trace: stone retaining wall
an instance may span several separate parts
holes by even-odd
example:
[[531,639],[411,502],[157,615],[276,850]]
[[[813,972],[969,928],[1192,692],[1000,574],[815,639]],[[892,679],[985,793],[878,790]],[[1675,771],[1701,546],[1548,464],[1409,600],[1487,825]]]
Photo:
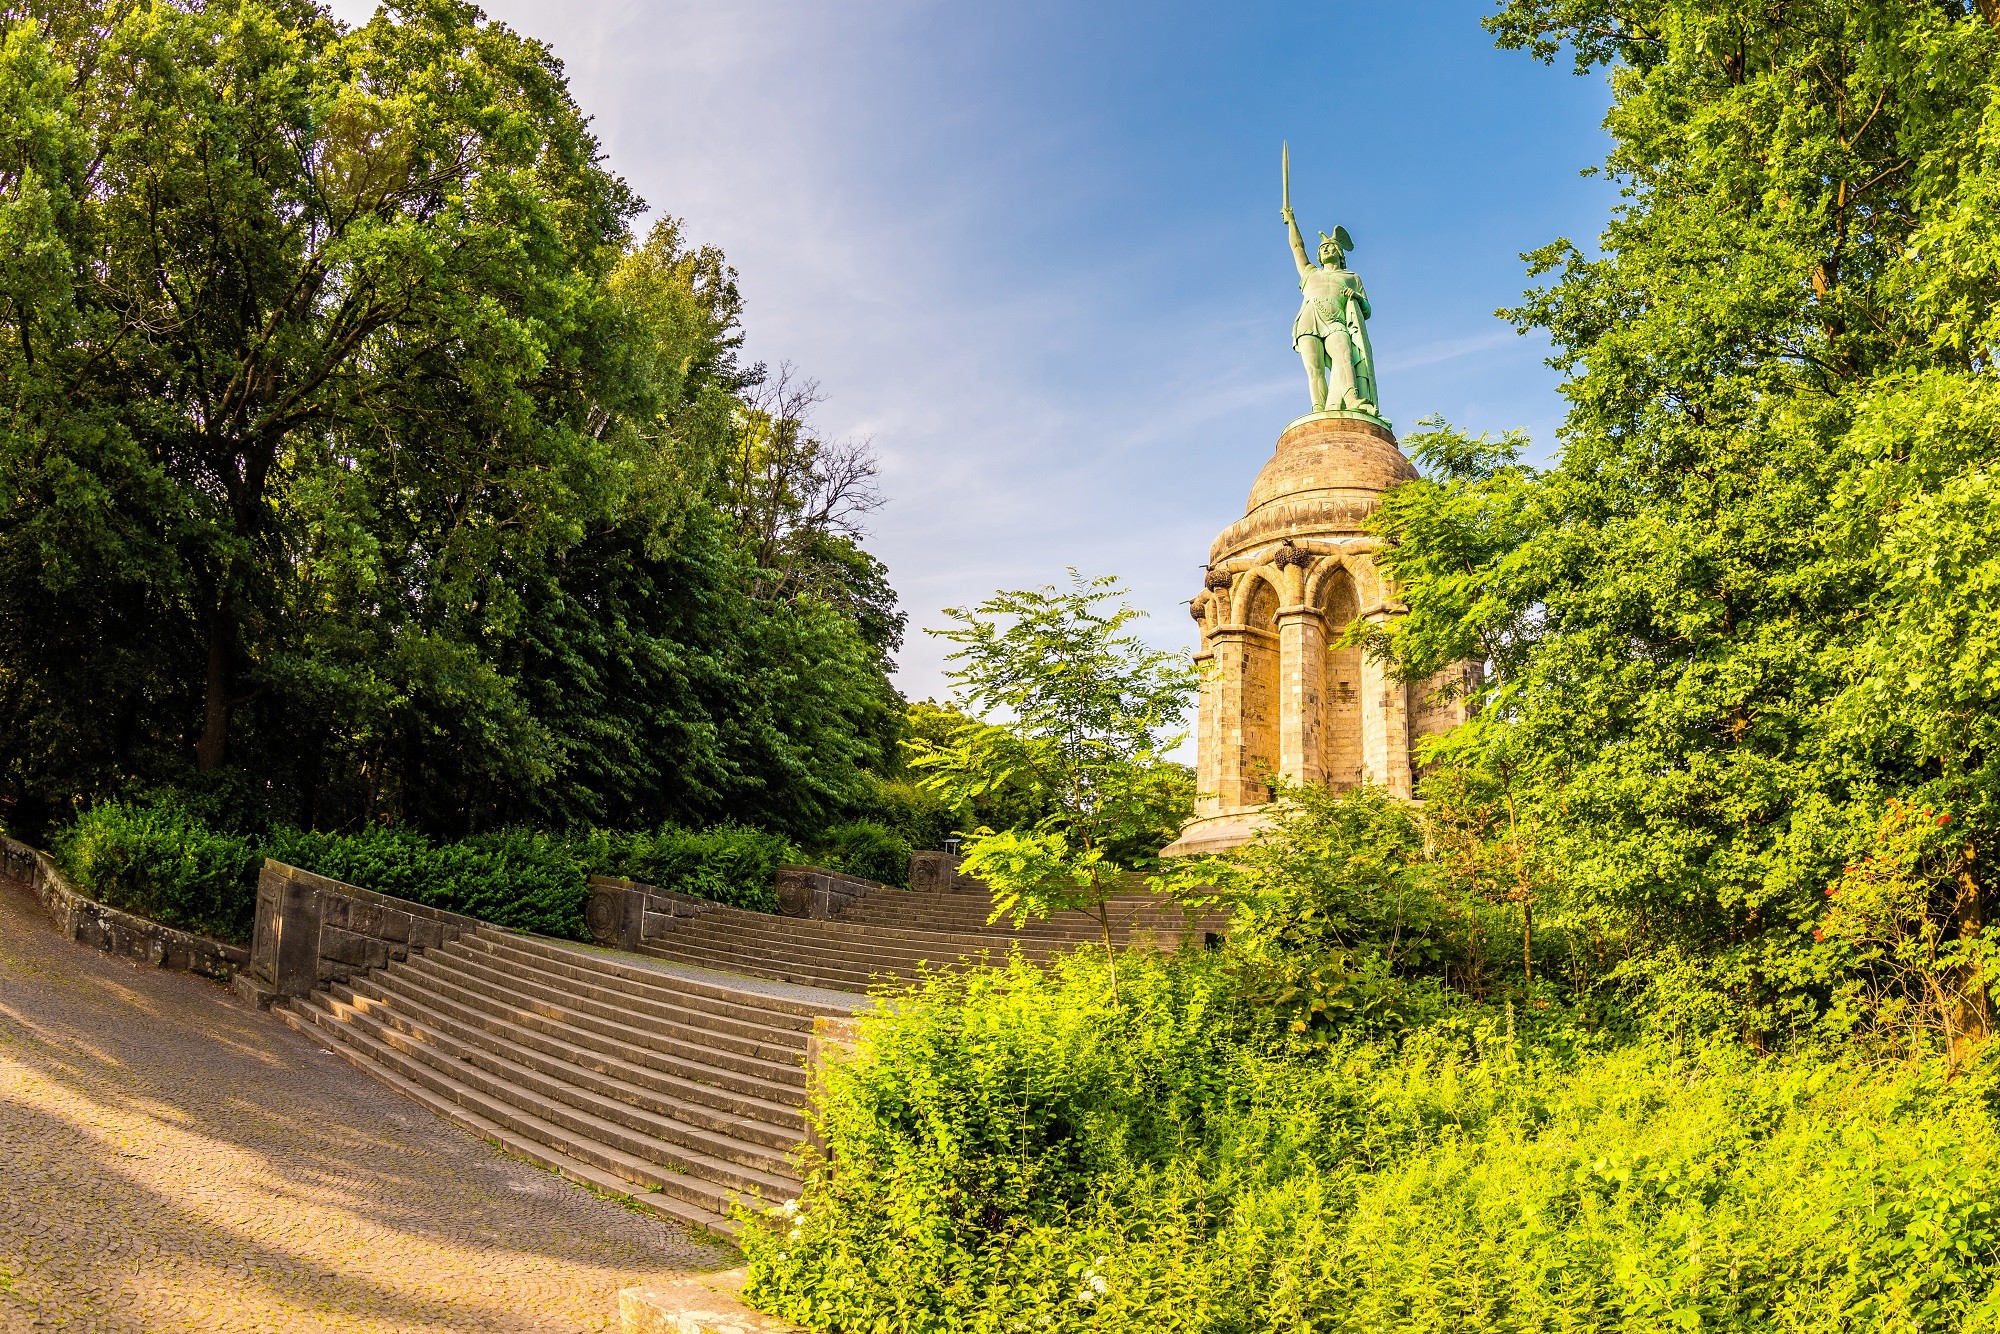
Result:
[[[589,877],[590,896],[585,909],[586,924],[596,943],[636,951],[643,940],[669,931],[673,918],[698,916],[719,905],[705,899],[621,878],[593,875]],[[848,905],[885,886],[869,880],[811,866],[786,865],[778,868],[774,885],[780,915],[826,921]]]
[[812,866],[784,865],[777,869],[775,887],[780,915],[828,921],[841,910],[884,886],[877,882]]
[[586,925],[596,943],[636,952],[643,939],[667,931],[672,918],[697,916],[715,905],[706,900],[615,877],[593,875],[588,878],[590,896],[585,909]]
[[912,891],[965,893],[984,892],[986,887],[982,881],[959,870],[960,858],[955,854],[939,851],[916,851],[910,856],[909,887]]
[[189,972],[227,982],[248,962],[249,952],[241,947],[163,925],[92,900],[76,889],[46,853],[0,835],[0,872],[29,884],[62,933],[79,944],[169,970]]
[[260,872],[255,931],[246,974],[238,989],[261,1006],[281,998],[303,996],[320,985],[407,958],[411,951],[437,947],[478,929],[478,919],[387,896],[268,859]]

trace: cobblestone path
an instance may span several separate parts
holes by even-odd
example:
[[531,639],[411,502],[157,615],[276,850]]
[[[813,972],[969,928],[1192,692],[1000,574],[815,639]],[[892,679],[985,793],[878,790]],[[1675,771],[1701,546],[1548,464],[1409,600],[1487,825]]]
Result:
[[731,1253],[701,1244],[679,1228],[599,1198],[455,1130],[214,984],[121,962],[61,939],[23,886],[0,880],[0,1331],[578,1331],[616,1328],[616,1290],[730,1262]]

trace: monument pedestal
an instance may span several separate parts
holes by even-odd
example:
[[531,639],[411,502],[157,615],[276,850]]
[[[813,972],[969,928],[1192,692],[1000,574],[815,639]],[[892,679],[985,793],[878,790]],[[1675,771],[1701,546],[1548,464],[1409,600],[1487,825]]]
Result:
[[1252,487],[1245,515],[1215,539],[1204,589],[1190,605],[1202,631],[1196,813],[1164,856],[1199,855],[1241,846],[1268,824],[1272,782],[1323,783],[1340,790],[1369,782],[1403,798],[1413,793],[1413,746],[1463,719],[1463,704],[1439,703],[1431,684],[1405,685],[1339,639],[1356,620],[1378,622],[1401,613],[1392,589],[1373,561],[1378,542],[1365,528],[1386,490],[1417,477],[1386,424],[1368,413],[1314,413],[1288,424]]

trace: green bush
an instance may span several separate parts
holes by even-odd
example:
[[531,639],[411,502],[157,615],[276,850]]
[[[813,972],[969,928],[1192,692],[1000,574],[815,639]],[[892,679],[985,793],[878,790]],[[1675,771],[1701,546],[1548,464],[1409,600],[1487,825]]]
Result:
[[94,806],[55,838],[52,852],[62,869],[84,893],[110,906],[175,927],[239,944],[248,942],[254,925],[256,875],[263,856],[256,840],[215,832],[184,805],[169,803],[147,806],[110,802]]
[[909,840],[880,824],[870,821],[853,821],[828,830],[824,846],[814,859],[824,867],[884,884],[907,888],[912,847]]
[[1727,1047],[1683,1055],[1653,1042],[1607,1048],[1560,1019],[1461,1006],[1395,1042],[1355,1040],[1311,1047],[1272,1043],[1261,1021],[1238,1011],[1214,959],[1129,957],[1121,966],[1125,1005],[1109,1007],[1101,962],[1084,952],[1054,968],[933,979],[913,997],[867,1018],[857,1055],[829,1071],[819,1121],[837,1171],[818,1165],[798,1206],[761,1218],[745,1235],[753,1301],[814,1328],[925,1331],[1183,1332],[1344,1331],[1950,1331],[2000,1328],[2000,1083],[1991,1060],[1948,1082],[1932,1069],[1872,1067],[1801,1056],[1764,1060]]
[[942,849],[957,829],[974,827],[980,822],[966,813],[954,813],[937,794],[907,779],[873,778],[862,802],[854,813],[857,818],[879,825],[906,840],[913,849]]
[[105,903],[166,924],[242,944],[253,930],[257,874],[266,856],[353,885],[528,932],[579,940],[589,939],[583,916],[590,873],[620,876],[751,910],[775,911],[775,871],[797,854],[784,838],[735,824],[694,831],[668,826],[651,833],[588,832],[569,836],[511,829],[440,844],[410,830],[374,827],[351,833],[308,832],[281,826],[259,836],[219,833],[203,820],[206,804],[169,797],[149,804],[105,803],[93,808],[54,840],[57,860],[83,891]]
[[266,841],[267,855],[342,882],[523,931],[577,940],[589,939],[582,912],[588,896],[586,864],[578,841],[527,831],[503,831],[449,843],[434,843],[413,832],[375,827],[353,834],[310,833],[283,829]]
[[798,860],[798,852],[786,838],[746,826],[726,824],[703,830],[691,830],[669,825],[652,834],[606,835],[593,870],[749,910],[775,912],[775,877],[778,866]]

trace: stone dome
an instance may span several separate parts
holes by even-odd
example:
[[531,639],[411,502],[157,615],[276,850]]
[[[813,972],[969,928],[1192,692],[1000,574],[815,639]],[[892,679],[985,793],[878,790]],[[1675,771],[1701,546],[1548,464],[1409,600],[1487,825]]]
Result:
[[1293,422],[1279,437],[1275,454],[1262,468],[1250,491],[1245,517],[1222,531],[1210,550],[1214,565],[1279,538],[1356,536],[1386,490],[1418,476],[1388,429],[1368,419],[1328,414],[1305,417]]

